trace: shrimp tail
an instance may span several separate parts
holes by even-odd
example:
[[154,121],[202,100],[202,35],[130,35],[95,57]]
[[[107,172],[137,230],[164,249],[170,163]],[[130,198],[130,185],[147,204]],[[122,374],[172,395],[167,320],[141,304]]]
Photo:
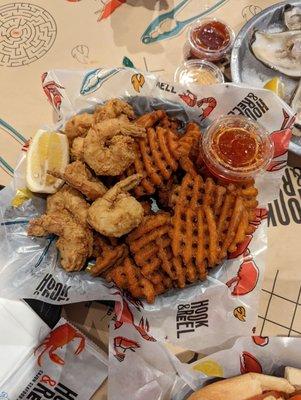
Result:
[[142,180],[143,176],[142,174],[134,174],[119,182],[112,188],[107,191],[102,198],[102,200],[104,200],[110,203],[114,203],[116,199],[121,192],[126,192],[132,189],[137,186],[140,182]]
[[128,191],[131,190],[137,186],[141,181],[143,177],[143,175],[138,173],[130,176],[117,183],[116,186],[118,186],[118,188],[124,191]]

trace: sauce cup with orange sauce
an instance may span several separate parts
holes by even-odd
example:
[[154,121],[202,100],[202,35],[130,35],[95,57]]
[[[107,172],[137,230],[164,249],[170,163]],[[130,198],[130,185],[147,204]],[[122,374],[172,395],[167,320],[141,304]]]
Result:
[[263,126],[249,118],[242,116],[235,116],[231,115],[222,117],[213,122],[204,133],[202,137],[200,154],[202,163],[210,173],[219,178],[229,181],[241,181],[253,179],[259,173],[265,170],[273,157],[274,147],[268,132]]

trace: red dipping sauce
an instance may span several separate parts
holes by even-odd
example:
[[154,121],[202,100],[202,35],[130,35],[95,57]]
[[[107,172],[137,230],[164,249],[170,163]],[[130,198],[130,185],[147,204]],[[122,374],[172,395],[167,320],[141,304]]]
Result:
[[216,19],[202,19],[204,20],[199,20],[191,26],[189,33],[189,41],[191,48],[191,52],[193,57],[204,59],[211,61],[217,61],[223,58],[227,52],[231,49],[234,39],[234,32],[228,25],[221,21]]
[[213,123],[207,130],[202,137],[201,152],[201,162],[210,173],[223,180],[234,181],[250,180],[257,174],[265,169],[273,157],[273,144],[268,133],[262,126],[248,118],[241,116],[224,116]]

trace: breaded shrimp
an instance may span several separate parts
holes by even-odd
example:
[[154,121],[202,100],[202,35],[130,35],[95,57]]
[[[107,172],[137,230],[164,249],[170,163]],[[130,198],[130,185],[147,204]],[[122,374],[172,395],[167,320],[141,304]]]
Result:
[[65,126],[64,131],[69,140],[69,144],[72,145],[73,140],[77,137],[83,137],[85,136],[92,125],[94,119],[93,114],[92,114],[85,113],[73,116],[70,120],[68,120]]
[[93,246],[93,235],[91,230],[76,222],[69,211],[64,209],[51,212],[51,213],[42,215],[40,218],[33,219],[30,223],[28,231],[28,234],[34,236],[44,236],[45,234],[52,233],[60,236],[56,243],[56,246],[60,252],[62,267],[67,271],[77,271],[83,268],[88,257],[92,256]]
[[84,161],[84,137],[75,137],[70,148],[70,154],[72,159],[75,160]]
[[97,231],[105,236],[114,237],[119,237],[129,232],[140,224],[142,220],[144,212],[143,208],[139,202],[127,192],[134,188],[142,179],[142,174],[135,174],[117,183],[113,188],[109,189],[103,197],[96,200],[91,206],[88,211],[88,223]]
[[96,109],[94,113],[94,122],[97,123],[105,120],[110,119],[116,118],[122,115],[126,116],[130,119],[134,119],[135,115],[133,109],[129,104],[124,101],[120,99],[111,99],[104,104],[106,105],[98,106]]
[[65,180],[69,185],[78,190],[83,194],[89,199],[93,201],[102,196],[103,196],[107,189],[103,183],[99,179],[92,175],[92,174],[82,161],[76,161],[66,166],[65,173],[61,173],[56,171],[46,171],[50,174],[58,178]]
[[48,196],[47,203],[46,214],[65,209],[70,212],[76,221],[85,227],[87,224],[87,214],[89,205],[84,199],[81,193],[68,185],[64,185],[59,191],[52,195]]
[[84,140],[84,161],[94,170],[97,175],[101,175],[116,176],[122,174],[133,162],[135,158],[135,142],[133,138],[145,137],[145,130],[144,128],[133,123],[116,118],[112,119],[106,120],[93,126],[89,131]]

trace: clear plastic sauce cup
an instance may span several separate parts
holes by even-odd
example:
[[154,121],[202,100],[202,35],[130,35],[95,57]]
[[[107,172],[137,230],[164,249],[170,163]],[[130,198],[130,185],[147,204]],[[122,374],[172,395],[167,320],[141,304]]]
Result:
[[188,39],[191,49],[192,56],[196,58],[212,61],[218,61],[225,57],[226,54],[231,50],[235,36],[234,32],[231,27],[221,20],[214,18],[207,18],[198,20],[189,28]]
[[174,76],[174,80],[179,83],[185,86],[194,85],[209,85],[216,84],[224,82],[224,77],[221,71],[217,66],[210,62],[202,60],[192,60],[184,62],[181,66],[180,65],[177,69]]
[[202,162],[210,173],[219,178],[230,181],[239,181],[250,180],[267,167],[273,157],[274,146],[268,132],[263,126],[247,117],[230,115],[232,116],[224,116],[213,122],[204,133],[202,137],[200,154]]

